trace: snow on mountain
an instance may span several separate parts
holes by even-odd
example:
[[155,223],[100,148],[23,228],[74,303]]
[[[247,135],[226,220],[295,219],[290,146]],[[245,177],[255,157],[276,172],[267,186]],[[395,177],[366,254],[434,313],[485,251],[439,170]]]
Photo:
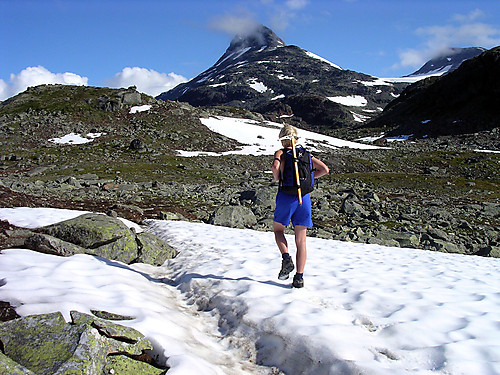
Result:
[[475,57],[486,51],[486,49],[478,47],[471,47],[467,48],[452,48],[448,49],[439,56],[432,59],[425,63],[420,69],[409,75],[407,77],[423,78],[431,76],[439,76],[455,70],[465,61]]
[[[369,113],[360,111],[342,103],[326,99],[333,97],[350,97],[363,96],[366,101],[366,109],[376,110],[383,107],[401,92],[409,83],[383,81],[375,77],[345,69],[313,53],[292,45],[287,45],[268,28],[261,26],[251,34],[235,37],[226,51],[214,65],[188,82],[179,85],[173,89],[160,95],[157,99],[185,101],[195,106],[225,105],[239,107],[264,114],[271,120],[275,121],[283,115],[294,115],[294,124],[303,127],[312,126],[322,128],[342,127],[373,116],[376,112]],[[316,116],[320,111],[322,116]]]
[[304,52],[308,55],[308,56],[319,60],[323,62],[325,62],[330,65],[338,69],[343,70],[341,67],[336,64],[333,63],[328,60],[317,55],[311,52],[307,51]]
[[[83,254],[65,258],[21,249],[3,249],[0,255],[0,300],[9,302],[21,316],[59,311],[68,319],[71,309],[86,313],[98,309],[135,318],[119,323],[135,328],[155,344],[153,354],[170,367],[168,373],[173,375],[215,374],[219,375],[276,374],[278,369],[287,374],[454,375],[467,374],[500,375],[500,332],[498,328],[500,259],[308,238],[308,254],[304,289],[291,289],[290,280],[280,281],[276,278],[282,261],[272,233],[212,226],[207,224],[169,221],[148,221],[145,229],[163,238],[179,251],[179,255],[159,268],[143,264],[126,265]],[[0,218],[16,225],[38,218],[43,225],[74,216],[74,212],[47,209],[18,208],[0,210]],[[293,237],[288,236],[291,254],[295,253]]]
[[[190,81],[179,85],[156,98],[163,100],[175,100],[187,102],[195,106],[205,106],[224,105],[243,108],[263,114],[270,121],[281,121],[283,115],[288,116],[290,124],[303,128],[313,128],[325,134],[332,133],[336,129],[357,126],[361,123],[367,123],[376,118],[384,108],[402,93],[409,85],[429,77],[444,75],[458,68],[462,62],[471,59],[485,50],[481,48],[456,48],[447,50],[445,54],[429,61],[417,71],[405,77],[380,78],[345,69],[313,53],[296,46],[286,44],[270,29],[261,25],[251,32],[234,38],[225,52],[214,65]],[[350,98],[360,98],[356,104]]]

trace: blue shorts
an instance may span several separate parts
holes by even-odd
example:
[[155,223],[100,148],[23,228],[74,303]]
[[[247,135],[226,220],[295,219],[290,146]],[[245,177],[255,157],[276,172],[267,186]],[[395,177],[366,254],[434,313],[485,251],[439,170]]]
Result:
[[313,227],[311,208],[311,201],[309,193],[302,197],[303,204],[299,206],[298,195],[292,195],[282,192],[278,192],[276,199],[276,207],[273,220],[287,227],[291,221],[294,226],[298,226]]

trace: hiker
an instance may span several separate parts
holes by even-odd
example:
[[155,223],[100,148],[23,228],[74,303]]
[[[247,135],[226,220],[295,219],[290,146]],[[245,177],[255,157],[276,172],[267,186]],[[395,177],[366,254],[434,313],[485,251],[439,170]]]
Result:
[[[294,168],[293,163],[285,163],[285,152],[292,150],[292,140],[298,139],[296,128],[290,125],[284,125],[279,134],[283,149],[275,151],[272,168],[273,177],[275,181],[280,181],[280,186],[276,198],[276,208],[274,213],[273,226],[276,243],[282,255],[282,266],[278,276],[279,280],[285,280],[289,278],[289,273],[293,271],[294,265],[291,257],[288,251],[288,245],[285,236],[285,229],[291,221],[294,227],[295,241],[297,250],[296,257],[297,269],[293,279],[292,287],[301,288],[304,286],[303,274],[307,256],[306,245],[306,240],[307,228],[313,226],[311,214],[311,202],[309,191],[313,188],[310,186],[310,190],[305,189],[302,198],[302,204],[299,204],[299,197],[296,187],[292,194],[284,191],[283,184],[283,179],[285,168]],[[329,173],[329,169],[327,165],[315,157],[311,155],[312,165],[313,167],[310,173],[313,173],[314,178],[318,178]]]

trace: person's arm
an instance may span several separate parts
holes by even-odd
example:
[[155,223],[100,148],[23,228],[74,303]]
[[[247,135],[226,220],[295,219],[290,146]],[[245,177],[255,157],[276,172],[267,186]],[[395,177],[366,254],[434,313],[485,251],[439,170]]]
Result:
[[317,178],[318,178],[325,175],[329,173],[329,169],[327,165],[320,160],[313,156],[312,155],[312,160],[314,168],[315,168],[314,177]]
[[281,161],[281,156],[283,152],[282,150],[277,150],[274,155],[274,159],[272,165],[272,169],[273,179],[274,181],[278,181],[280,179]]

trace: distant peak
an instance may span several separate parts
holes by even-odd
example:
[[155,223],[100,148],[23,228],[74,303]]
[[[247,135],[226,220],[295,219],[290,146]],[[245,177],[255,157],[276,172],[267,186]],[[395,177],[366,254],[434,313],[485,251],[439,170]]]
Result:
[[236,35],[231,42],[228,51],[232,52],[246,48],[252,48],[259,49],[265,47],[269,48],[273,48],[287,45],[271,30],[263,25],[256,25],[255,27],[247,32]]
[[461,64],[463,62],[479,55],[485,51],[485,49],[480,47],[469,47],[467,48],[449,48],[443,51],[435,57],[424,64],[419,70],[405,77],[409,77],[433,75],[442,75],[457,69]]

